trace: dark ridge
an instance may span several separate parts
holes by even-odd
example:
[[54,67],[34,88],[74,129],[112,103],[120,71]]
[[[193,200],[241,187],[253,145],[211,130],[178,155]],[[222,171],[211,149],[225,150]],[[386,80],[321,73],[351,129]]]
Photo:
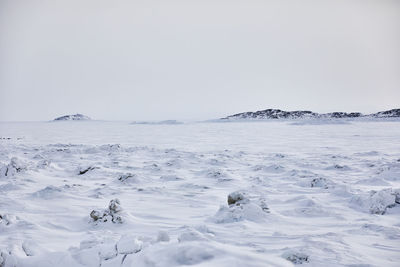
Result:
[[321,114],[310,111],[298,110],[300,111],[285,111],[278,109],[266,109],[261,111],[251,112],[245,112],[231,115],[221,119],[226,120],[234,119],[232,120],[241,119],[294,119],[317,118],[354,118],[367,117],[376,118],[391,118],[400,117],[400,109],[394,109],[386,111],[383,111],[367,115],[365,115],[359,112],[353,112],[349,113],[345,112],[337,112],[327,113]]
[[392,110],[383,111],[372,114],[371,115],[371,116],[376,117],[390,118],[395,117],[400,117],[400,109],[390,109]]
[[82,114],[76,114],[72,115],[67,115],[59,117],[54,119],[54,121],[62,121],[79,120],[91,120],[91,118],[89,118],[89,117]]

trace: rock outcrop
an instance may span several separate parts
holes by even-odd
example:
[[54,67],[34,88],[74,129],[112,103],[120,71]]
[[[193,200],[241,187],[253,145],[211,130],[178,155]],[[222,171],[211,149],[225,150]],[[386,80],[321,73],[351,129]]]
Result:
[[106,222],[119,223],[117,224],[123,223],[123,219],[121,215],[121,213],[122,209],[120,205],[120,201],[118,199],[114,199],[112,200],[111,200],[107,209],[103,210],[94,210],[90,213],[90,217],[92,221],[96,223],[101,222]]
[[91,118],[82,114],[76,114],[72,115],[67,115],[59,117],[54,119],[54,121],[64,121],[81,120],[91,120]]
[[233,120],[250,119],[254,120],[265,119],[308,119],[315,118],[326,119],[349,118],[359,118],[363,117],[368,118],[391,118],[400,117],[400,109],[394,109],[386,111],[383,111],[367,115],[365,115],[359,112],[353,112],[349,113],[345,112],[338,112],[324,113],[322,114],[310,111],[299,110],[297,111],[285,111],[278,109],[267,109],[263,110],[254,112],[245,112],[231,115],[221,119],[224,120]]
[[385,118],[400,117],[400,109],[393,109],[391,110],[378,112],[374,114],[371,114],[372,117]]

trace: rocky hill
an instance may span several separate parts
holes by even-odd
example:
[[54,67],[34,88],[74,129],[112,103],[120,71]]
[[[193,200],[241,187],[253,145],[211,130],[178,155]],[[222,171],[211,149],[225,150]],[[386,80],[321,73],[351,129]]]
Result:
[[91,120],[91,118],[82,114],[76,114],[72,115],[67,115],[59,117],[54,119],[54,121],[64,121],[81,120]]
[[374,114],[372,114],[369,116],[376,117],[385,118],[400,117],[400,109],[393,109],[391,110],[378,112]]
[[321,118],[357,118],[361,117],[382,118],[389,118],[400,117],[400,109],[394,109],[386,111],[383,111],[371,114],[365,115],[359,112],[353,112],[349,113],[345,112],[339,112],[325,113],[321,114],[310,111],[298,110],[300,111],[285,111],[278,109],[268,109],[254,112],[247,112],[231,115],[220,119],[225,120],[250,119],[298,119]]

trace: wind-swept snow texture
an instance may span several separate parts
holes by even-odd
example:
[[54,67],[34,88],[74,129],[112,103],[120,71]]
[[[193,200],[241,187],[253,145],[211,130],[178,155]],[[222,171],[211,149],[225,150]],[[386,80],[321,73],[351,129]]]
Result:
[[197,266],[355,266],[400,266],[400,121],[351,121],[341,124],[307,124],[278,121],[259,122],[168,124],[132,124],[128,122],[0,123],[0,267],[51,266]]

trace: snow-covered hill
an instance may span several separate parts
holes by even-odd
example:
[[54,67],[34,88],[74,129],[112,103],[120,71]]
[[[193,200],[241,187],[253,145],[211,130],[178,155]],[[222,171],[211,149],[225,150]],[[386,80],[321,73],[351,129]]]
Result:
[[373,117],[387,118],[396,117],[400,117],[400,109],[391,109],[393,110],[384,111],[373,114],[369,115]]
[[54,119],[54,121],[64,121],[81,120],[91,120],[91,118],[82,114],[76,114],[72,115],[67,115],[59,117]]
[[251,119],[309,119],[311,118],[318,119],[357,118],[387,118],[400,117],[400,109],[394,109],[380,112],[372,114],[364,115],[359,112],[353,112],[349,113],[343,112],[338,112],[326,113],[322,114],[309,111],[285,111],[278,109],[267,109],[262,111],[240,113],[228,116],[221,119],[224,120]]

